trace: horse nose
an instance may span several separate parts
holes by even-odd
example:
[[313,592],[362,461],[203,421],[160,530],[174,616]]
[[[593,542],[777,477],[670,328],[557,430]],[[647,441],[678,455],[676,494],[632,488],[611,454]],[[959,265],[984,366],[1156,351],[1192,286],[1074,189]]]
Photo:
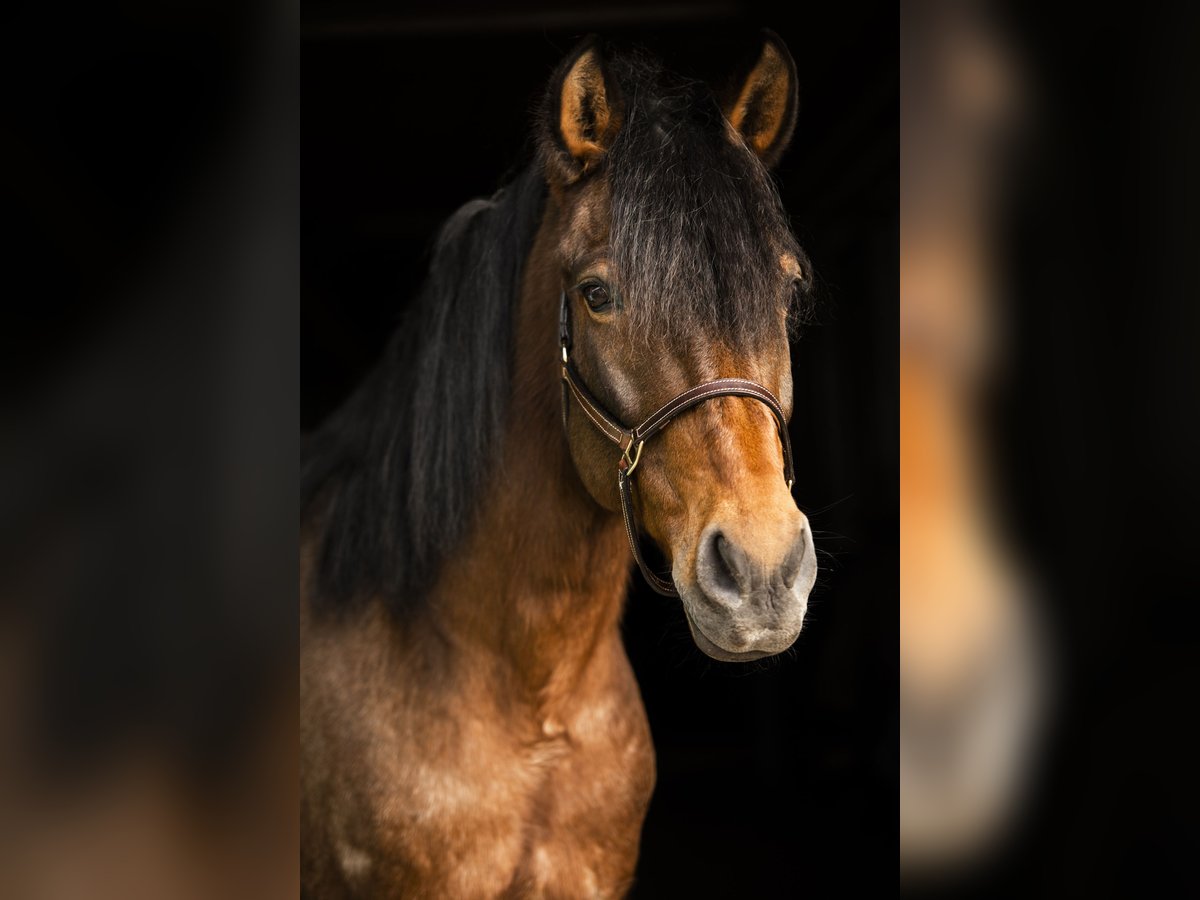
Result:
[[720,528],[711,528],[703,538],[697,557],[696,570],[698,584],[708,598],[723,606],[736,607],[759,589],[770,586],[792,589],[811,552],[811,544],[806,523],[798,532],[780,561],[772,563],[757,562],[747,550]]

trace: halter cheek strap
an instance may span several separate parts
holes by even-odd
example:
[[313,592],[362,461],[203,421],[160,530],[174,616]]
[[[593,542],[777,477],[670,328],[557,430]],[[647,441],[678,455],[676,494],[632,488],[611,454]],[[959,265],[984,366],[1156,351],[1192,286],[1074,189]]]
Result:
[[783,450],[784,478],[790,490],[794,480],[792,456],[785,414],[777,398],[766,388],[754,382],[738,378],[722,378],[702,383],[677,395],[637,426],[629,429],[604,409],[589,390],[570,360],[571,339],[568,301],[564,290],[560,299],[560,340],[562,372],[562,420],[566,430],[571,399],[575,401],[598,431],[619,448],[621,455],[617,463],[618,486],[625,528],[632,552],[645,579],[656,592],[668,596],[679,596],[673,582],[654,573],[647,564],[641,550],[632,493],[633,475],[639,464],[645,443],[662,431],[673,419],[702,402],[719,396],[738,396],[752,398],[766,405],[775,418]]

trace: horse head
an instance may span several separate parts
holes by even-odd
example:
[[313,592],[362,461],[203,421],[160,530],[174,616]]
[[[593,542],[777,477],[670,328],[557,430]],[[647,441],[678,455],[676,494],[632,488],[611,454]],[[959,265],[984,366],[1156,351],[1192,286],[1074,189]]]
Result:
[[[647,54],[612,52],[597,40],[587,39],[566,58],[551,81],[541,113],[540,155],[549,189],[552,244],[545,252],[561,280],[565,318],[570,320],[571,369],[616,421],[642,422],[682,393],[717,379],[741,379],[766,389],[775,405],[749,396],[715,395],[677,415],[638,450],[636,495],[635,516],[667,560],[696,644],[711,657],[731,662],[780,653],[793,643],[801,629],[817,570],[811,530],[784,477],[786,446],[777,421],[792,414],[789,328],[806,303],[812,282],[807,259],[792,235],[768,170],[786,149],[796,119],[796,68],[783,42],[767,32],[755,58],[722,88],[675,74]],[[621,507],[612,439],[593,415],[574,405],[564,414],[569,453],[582,482],[597,504],[615,511]]]

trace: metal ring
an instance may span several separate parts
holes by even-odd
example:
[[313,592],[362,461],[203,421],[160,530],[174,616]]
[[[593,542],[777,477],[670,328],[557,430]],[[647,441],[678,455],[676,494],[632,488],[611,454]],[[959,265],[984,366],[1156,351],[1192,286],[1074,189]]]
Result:
[[630,459],[629,452],[632,443],[624,449],[623,456],[627,466],[624,470],[625,477],[629,477],[637,467],[644,445],[644,441],[638,441],[637,444],[634,457]]

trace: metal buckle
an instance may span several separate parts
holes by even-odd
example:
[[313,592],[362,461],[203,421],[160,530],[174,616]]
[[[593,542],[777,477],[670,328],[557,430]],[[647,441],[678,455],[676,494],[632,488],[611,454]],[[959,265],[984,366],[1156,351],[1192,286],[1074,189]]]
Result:
[[644,445],[644,441],[638,441],[635,450],[633,458],[630,457],[630,450],[633,446],[633,441],[623,449],[623,453],[621,470],[625,477],[629,477],[637,467]]

